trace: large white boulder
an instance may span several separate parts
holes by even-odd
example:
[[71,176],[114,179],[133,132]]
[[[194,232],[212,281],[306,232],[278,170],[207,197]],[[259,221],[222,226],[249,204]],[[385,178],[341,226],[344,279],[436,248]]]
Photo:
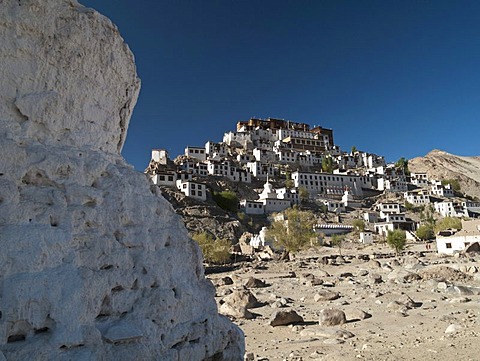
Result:
[[70,0],[5,0],[0,5],[0,131],[0,334],[0,353],[8,360],[239,360],[243,359],[244,343],[242,332],[217,312],[213,286],[205,278],[198,246],[190,240],[181,220],[144,175],[135,171],[120,155],[131,113],[139,91],[139,83],[132,55],[113,24],[105,17]]

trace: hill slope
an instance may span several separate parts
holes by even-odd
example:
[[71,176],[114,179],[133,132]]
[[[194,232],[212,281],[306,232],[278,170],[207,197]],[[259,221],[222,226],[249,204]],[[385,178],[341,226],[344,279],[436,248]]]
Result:
[[440,150],[434,150],[423,157],[419,157],[409,160],[409,170],[412,172],[426,172],[429,178],[440,179],[458,179],[460,183],[462,193],[475,197],[480,198],[480,156],[475,156],[471,157],[454,155]]

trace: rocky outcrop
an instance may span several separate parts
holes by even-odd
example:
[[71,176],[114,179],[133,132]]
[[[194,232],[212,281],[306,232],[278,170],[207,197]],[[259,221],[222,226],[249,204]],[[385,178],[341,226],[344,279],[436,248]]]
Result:
[[454,179],[458,180],[461,187],[460,191],[465,194],[475,197],[480,198],[480,157],[476,156],[458,156],[439,150],[433,150],[424,157],[419,157],[409,160],[408,166],[410,171],[415,172],[426,172],[429,178],[439,180]]
[[0,244],[0,360],[4,355],[7,360],[237,360],[242,359],[244,344],[242,332],[217,312],[213,286],[205,279],[199,248],[189,238],[180,218],[147,178],[125,162],[119,153],[124,142],[130,117],[140,87],[132,55],[113,24],[105,17],[70,0],[6,0],[0,6],[0,77],[2,84],[0,95]]

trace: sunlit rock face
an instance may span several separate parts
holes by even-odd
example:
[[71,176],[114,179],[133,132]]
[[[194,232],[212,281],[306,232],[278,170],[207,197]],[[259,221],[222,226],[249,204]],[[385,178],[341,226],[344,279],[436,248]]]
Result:
[[217,312],[213,286],[205,280],[198,247],[189,239],[180,219],[142,173],[137,172],[123,160],[119,153],[124,142],[129,120],[140,88],[133,57],[113,24],[105,17],[71,0],[3,0],[0,6],[0,191],[0,360],[220,360],[242,360],[244,346],[242,332]]

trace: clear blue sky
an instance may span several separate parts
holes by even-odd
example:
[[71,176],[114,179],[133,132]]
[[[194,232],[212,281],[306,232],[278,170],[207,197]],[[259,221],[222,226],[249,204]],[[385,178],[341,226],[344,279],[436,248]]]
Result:
[[186,145],[201,146],[208,140],[221,141],[224,132],[234,130],[237,121],[253,117],[276,117],[334,129],[335,143],[347,151],[354,145],[359,149],[386,156],[387,161],[424,155],[435,148],[459,155],[479,155],[480,119],[480,1],[443,0],[379,1],[325,1],[165,0],[79,0],[82,4],[94,8],[113,20],[135,55],[142,88],[130,125],[122,155],[141,172],[148,165],[152,148],[166,148],[172,158],[181,153]]

